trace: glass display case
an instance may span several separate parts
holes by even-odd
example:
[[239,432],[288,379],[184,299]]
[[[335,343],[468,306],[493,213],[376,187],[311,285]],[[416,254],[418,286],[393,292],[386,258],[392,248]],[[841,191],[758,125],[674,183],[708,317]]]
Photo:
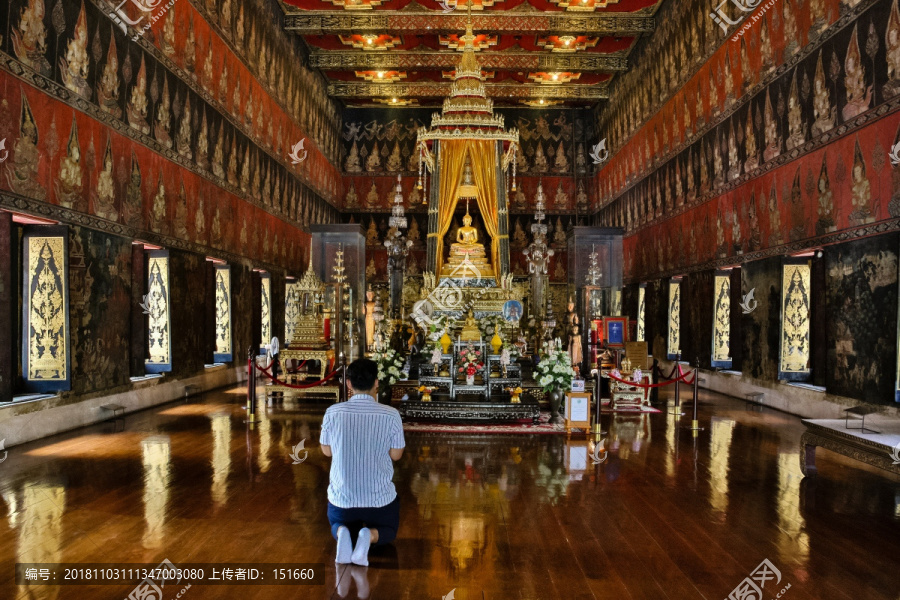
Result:
[[623,229],[616,228],[576,226],[570,232],[567,239],[568,277],[567,295],[578,303],[576,309],[583,318],[583,347],[588,349],[587,355],[588,367],[592,369],[597,361],[598,352],[604,346],[602,323],[603,316],[621,316],[623,277]]
[[[350,330],[355,337],[352,354],[345,334],[344,350],[349,360],[361,357],[364,344],[365,332],[364,309],[366,282],[365,277],[366,253],[365,238],[362,226],[358,224],[310,224],[313,269],[326,285],[326,306],[334,307],[336,287],[336,278],[335,267],[338,263],[338,252],[343,251],[342,261],[343,273],[350,290],[344,300],[345,307],[350,301],[354,317]],[[330,333],[336,333],[337,323],[332,320]]]

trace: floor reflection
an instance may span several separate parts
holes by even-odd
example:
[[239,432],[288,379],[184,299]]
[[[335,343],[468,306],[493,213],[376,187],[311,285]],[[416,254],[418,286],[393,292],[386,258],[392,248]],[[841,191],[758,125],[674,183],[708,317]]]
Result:
[[[189,562],[191,557],[230,562],[292,560],[324,563],[331,583],[321,596],[335,598],[439,598],[456,588],[456,598],[561,598],[570,596],[657,598],[725,597],[764,557],[771,560],[795,586],[797,598],[833,598],[839,589],[873,600],[897,600],[896,574],[900,566],[900,479],[826,452],[819,457],[820,477],[803,480],[799,468],[800,420],[772,411],[745,411],[743,402],[704,393],[699,409],[702,430],[694,437],[689,418],[668,413],[603,414],[601,435],[480,435],[476,433],[407,433],[406,455],[396,465],[395,482],[401,501],[401,527],[395,544],[372,551],[370,568],[332,566],[334,545],[325,516],[329,461],[317,448],[323,407],[258,407],[259,422],[251,427],[242,422],[247,416],[233,394],[207,394],[201,402],[127,416],[124,432],[91,427],[14,450],[0,470],[0,494],[7,513],[0,525],[0,563],[108,560]],[[110,589],[28,588],[0,579],[0,598],[110,598]],[[191,599],[231,597],[230,589],[190,589]],[[296,465],[289,455],[302,440],[307,458]],[[596,465],[590,446],[601,441],[606,451]],[[283,597],[280,589],[257,597]]]

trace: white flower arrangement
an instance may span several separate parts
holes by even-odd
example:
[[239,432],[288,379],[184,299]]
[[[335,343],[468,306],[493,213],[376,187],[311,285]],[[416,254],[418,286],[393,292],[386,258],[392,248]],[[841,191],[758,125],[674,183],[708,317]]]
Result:
[[404,360],[397,352],[389,348],[379,352],[375,352],[372,357],[376,362],[378,366],[378,379],[380,383],[387,385],[392,385],[401,379],[401,370],[404,365]]
[[552,350],[543,357],[536,368],[537,376],[537,380],[545,392],[550,392],[556,389],[568,389],[571,385],[574,375],[570,359],[567,352],[559,350]]

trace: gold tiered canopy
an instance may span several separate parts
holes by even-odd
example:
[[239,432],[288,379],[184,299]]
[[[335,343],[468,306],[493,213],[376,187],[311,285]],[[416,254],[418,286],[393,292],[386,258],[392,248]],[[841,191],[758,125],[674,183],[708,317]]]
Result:
[[[516,129],[505,130],[503,116],[494,114],[492,101],[486,97],[484,77],[475,55],[470,3],[466,32],[462,39],[464,45],[462,58],[454,75],[450,97],[445,99],[442,112],[433,114],[431,129],[419,129],[417,142],[428,170],[439,169],[436,226],[429,226],[429,237],[434,244],[436,263],[434,272],[444,277],[451,276],[444,266],[444,239],[450,226],[459,199],[474,198],[491,241],[490,264],[480,274],[486,277],[502,274],[500,255],[501,239],[507,238],[506,211],[500,214],[500,196],[505,193],[501,174],[513,161],[520,136]],[[454,270],[461,259],[477,257],[479,244],[470,240],[464,244],[460,239],[454,243],[451,257]],[[433,148],[440,158],[436,162]]]

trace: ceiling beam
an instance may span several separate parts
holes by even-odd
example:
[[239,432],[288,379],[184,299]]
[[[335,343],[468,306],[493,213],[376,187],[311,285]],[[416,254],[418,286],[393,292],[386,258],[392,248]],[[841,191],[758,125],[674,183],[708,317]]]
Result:
[[[402,99],[446,97],[451,93],[451,82],[421,82],[384,84],[364,82],[333,82],[328,85],[328,95],[332,97],[345,98],[398,98]],[[485,87],[489,98],[538,99],[591,100],[608,99],[608,88],[607,84],[588,85],[534,85],[515,83],[486,83]]]
[[[363,14],[340,11],[300,11],[287,13],[285,17],[285,29],[304,35],[327,35],[359,33],[429,34],[458,33],[466,30],[466,15],[458,13],[420,12],[395,12],[379,11]],[[634,36],[654,32],[655,21],[653,16],[633,16],[627,13],[609,14],[578,14],[565,12],[517,14],[510,11],[491,11],[472,16],[474,30],[494,33],[555,35],[560,34],[575,34],[597,36]]]
[[[461,53],[446,51],[409,51],[317,51],[310,54],[309,63],[311,67],[336,70],[403,69],[415,70],[432,69],[455,69],[460,61]],[[627,56],[584,52],[573,54],[559,54],[531,52],[478,52],[477,57],[482,68],[488,70],[521,70],[544,71],[599,72],[609,73],[628,70]]]

